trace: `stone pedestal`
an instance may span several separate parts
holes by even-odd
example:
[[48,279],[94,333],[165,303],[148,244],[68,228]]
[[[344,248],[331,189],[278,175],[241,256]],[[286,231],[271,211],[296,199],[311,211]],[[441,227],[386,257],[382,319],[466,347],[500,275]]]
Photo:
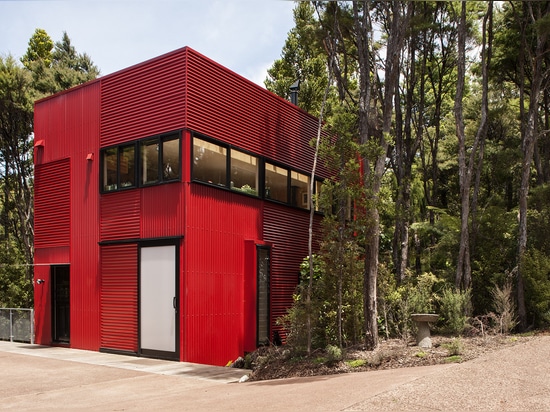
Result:
[[417,332],[416,341],[418,346],[422,348],[431,348],[432,345],[430,335],[430,329],[429,324],[437,321],[439,315],[435,314],[412,314],[411,316],[412,320],[416,323],[417,327]]

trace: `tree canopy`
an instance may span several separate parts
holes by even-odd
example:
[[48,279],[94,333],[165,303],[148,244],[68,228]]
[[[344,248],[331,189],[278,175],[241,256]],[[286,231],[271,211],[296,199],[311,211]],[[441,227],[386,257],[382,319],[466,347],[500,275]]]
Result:
[[[461,2],[355,1],[351,2],[299,2],[294,9],[295,27],[290,31],[280,57],[269,70],[265,87],[286,98],[290,84],[299,79],[301,83],[299,105],[317,115],[322,97],[320,85],[332,78],[325,126],[338,138],[324,147],[325,161],[336,170],[335,177],[322,186],[326,195],[324,240],[320,250],[316,290],[324,314],[328,306],[334,308],[332,320],[320,315],[317,328],[325,344],[357,344],[357,314],[362,312],[360,340],[373,348],[378,331],[388,335],[404,332],[411,310],[443,310],[445,299],[460,303],[465,318],[483,319],[494,310],[491,291],[512,282],[519,327],[547,325],[550,321],[546,291],[550,282],[543,259],[549,259],[540,241],[549,228],[543,223],[549,207],[535,199],[546,193],[550,175],[548,49],[550,2]],[[352,251],[362,267],[350,266],[342,250]],[[348,286],[348,297],[330,291],[343,282]],[[358,286],[356,279],[357,271],[363,274],[363,287]]]
[[29,45],[25,55],[20,60],[22,67],[13,56],[0,57],[0,247],[0,306],[9,307],[31,307],[33,303],[32,282],[34,251],[33,247],[34,237],[33,220],[34,214],[33,191],[33,121],[34,100],[85,82],[99,76],[99,71],[87,54],[79,54],[71,43],[69,36],[65,32],[61,41],[54,43],[44,29],[37,29],[29,41]]

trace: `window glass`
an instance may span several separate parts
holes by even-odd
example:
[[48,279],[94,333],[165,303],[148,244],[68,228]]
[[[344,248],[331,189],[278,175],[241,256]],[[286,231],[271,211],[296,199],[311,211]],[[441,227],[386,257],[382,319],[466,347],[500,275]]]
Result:
[[316,180],[315,183],[315,211],[321,211],[320,199],[322,188],[322,181]]
[[121,188],[130,187],[136,186],[135,153],[135,145],[127,146],[121,148],[120,153],[119,164],[120,184]]
[[227,148],[211,143],[195,137],[193,140],[193,179],[202,181],[221,186],[227,186]]
[[179,138],[176,134],[174,137],[170,136],[164,139],[162,145],[162,150],[163,180],[173,180],[179,178],[180,170],[180,149]]
[[307,175],[292,171],[291,174],[291,205],[299,207],[309,209],[309,197],[310,179]]
[[141,184],[150,184],[158,182],[159,178],[159,140],[158,139],[153,139],[147,140],[141,143],[141,148],[140,152],[141,160]]
[[240,191],[257,196],[258,194],[258,159],[254,156],[232,149],[231,152],[231,188],[235,190]]
[[117,148],[112,148],[104,151],[103,154],[103,191],[110,191],[118,189],[117,182],[117,155],[118,151]]
[[288,199],[288,170],[284,168],[265,162],[265,198],[279,201],[287,203]]

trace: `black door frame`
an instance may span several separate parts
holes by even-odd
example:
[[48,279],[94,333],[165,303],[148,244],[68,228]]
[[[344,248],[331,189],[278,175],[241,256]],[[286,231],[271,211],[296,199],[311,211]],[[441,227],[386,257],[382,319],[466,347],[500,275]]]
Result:
[[[257,280],[256,289],[256,297],[257,301],[256,306],[256,345],[259,346],[269,344],[270,340],[271,326],[271,247],[264,245],[256,245],[256,253],[257,257],[256,268],[256,276]],[[265,301],[261,303],[261,283],[264,282],[266,287],[267,287]],[[260,336],[260,324],[262,321],[267,322],[266,329],[267,327],[266,336]],[[265,274],[268,279],[262,279],[261,269],[262,259],[265,259]],[[261,305],[267,305],[265,313],[261,317]],[[262,251],[267,252],[267,256],[261,253]]]
[[[138,242],[138,356],[169,360],[179,361],[180,355],[180,309],[179,311],[180,303],[179,289],[180,287],[180,238],[171,238],[167,239],[159,239],[142,241]],[[142,287],[141,260],[141,248],[155,247],[159,246],[175,246],[175,274],[175,295],[172,302],[175,312],[175,352],[171,352],[142,348],[141,307]]]
[[70,265],[52,265],[50,269],[51,289],[51,316],[52,338],[52,343],[66,344],[70,344]]

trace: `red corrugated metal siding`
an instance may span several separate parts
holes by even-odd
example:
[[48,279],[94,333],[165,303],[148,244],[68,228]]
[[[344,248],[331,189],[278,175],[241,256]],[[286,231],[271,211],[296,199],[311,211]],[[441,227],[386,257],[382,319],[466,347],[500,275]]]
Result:
[[192,362],[222,365],[242,354],[243,340],[243,312],[244,258],[245,240],[258,239],[261,233],[260,201],[226,191],[196,184],[191,186],[191,194],[188,206],[188,228],[184,242],[187,256],[185,263],[186,306],[184,312],[184,324],[186,329],[183,335],[185,342],[183,359]]
[[102,241],[132,239],[137,239],[140,235],[140,222],[141,190],[130,190],[101,196],[100,201],[100,232]]
[[186,67],[185,48],[168,54],[106,77],[102,81],[102,109],[101,146],[103,147],[177,129],[184,128]]
[[309,143],[317,134],[318,119],[308,115],[295,106],[190,49],[188,55],[188,93],[187,126],[191,129],[270,158],[302,171],[312,170],[313,150]]
[[183,236],[184,232],[184,200],[182,183],[177,182],[145,188],[142,190],[141,203],[141,238],[153,238],[179,236]]
[[35,170],[35,212],[34,222],[35,238],[34,248],[41,248],[61,246],[69,246],[70,242],[70,189],[71,185],[70,174],[70,163],[69,159],[60,160],[41,165],[36,165]]
[[136,244],[126,244],[124,245],[110,245],[101,247],[101,348],[132,352],[137,353],[138,349],[138,254]]
[[[100,341],[100,310],[99,299],[100,289],[98,261],[99,248],[98,244],[99,238],[99,178],[99,135],[100,125],[99,82],[94,82],[88,86],[82,87],[63,95],[66,101],[66,122],[64,131],[66,144],[70,147],[71,157],[71,308],[71,346],[82,349],[98,350]],[[95,159],[87,160],[88,153],[97,153]]]
[[[293,303],[292,297],[299,280],[299,272],[301,263],[308,253],[309,212],[303,212],[276,204],[266,202],[264,206],[264,240],[272,245],[271,276],[271,330],[281,330],[280,326],[276,324],[277,319],[286,314],[288,309]],[[315,237],[313,245],[316,250],[319,238]],[[316,217],[316,223],[319,224],[319,217]]]

